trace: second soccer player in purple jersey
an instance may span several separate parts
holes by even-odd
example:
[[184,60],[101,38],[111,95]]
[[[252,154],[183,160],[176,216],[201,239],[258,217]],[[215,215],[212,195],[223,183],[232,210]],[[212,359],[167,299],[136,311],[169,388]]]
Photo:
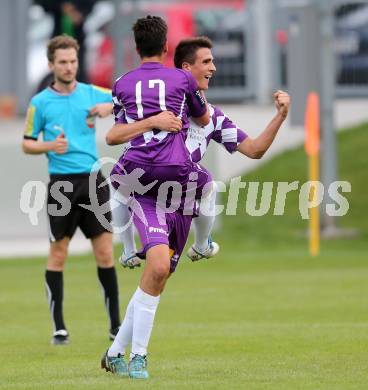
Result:
[[[151,129],[142,136],[138,135],[132,138],[130,146],[114,168],[112,174],[112,183],[115,188],[127,186],[120,180],[127,179],[137,171],[144,171],[139,183],[144,186],[156,181],[157,185],[149,195],[153,196],[162,183],[173,179],[185,187],[189,182],[191,173],[199,170],[190,159],[189,153],[185,146],[185,134],[188,127],[188,114],[202,127],[208,124],[210,119],[206,101],[198,88],[192,75],[181,70],[165,68],[162,63],[168,49],[167,42],[167,25],[161,18],[149,16],[138,20],[133,27],[137,51],[142,61],[141,67],[121,77],[114,85],[114,109],[118,124],[146,120],[156,114],[169,110],[175,118],[173,132]],[[119,331],[125,338],[127,326],[130,340],[132,344],[131,359],[127,368],[124,360],[107,352],[102,359],[101,365],[108,371],[115,372],[118,364],[122,374],[135,378],[148,378],[146,353],[155,315],[159,300],[170,272],[170,253],[166,235],[162,241],[148,243],[146,247],[146,265],[139,285],[129,304],[134,310],[134,318],[130,322],[130,313],[127,313]],[[145,226],[145,232],[156,233],[162,229],[154,226]],[[146,205],[142,202],[143,214],[147,215]]]

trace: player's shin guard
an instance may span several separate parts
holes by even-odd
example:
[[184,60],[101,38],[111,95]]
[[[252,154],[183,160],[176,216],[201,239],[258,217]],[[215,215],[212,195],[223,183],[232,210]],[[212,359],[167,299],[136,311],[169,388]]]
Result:
[[120,354],[124,355],[127,347],[132,341],[133,328],[134,312],[134,305],[135,293],[129,303],[126,311],[124,319],[116,336],[113,342],[108,351],[108,356],[116,357]]
[[134,255],[137,251],[135,242],[134,237],[134,232],[132,220],[132,214],[127,205],[116,200],[117,199],[112,198],[110,202],[111,202],[111,206],[113,217],[114,226],[118,229],[120,239],[123,244],[124,248],[124,254],[128,257]]
[[195,234],[195,241],[194,246],[199,252],[203,252],[207,250],[210,236],[212,231],[215,220],[216,194],[217,191],[215,183],[213,183],[213,188],[209,195],[201,199],[201,203],[198,217],[193,219],[193,222]]
[[147,349],[154,322],[155,315],[160,298],[160,296],[153,296],[146,293],[138,287],[138,288],[135,294],[134,305],[134,321],[133,325],[132,348],[131,350],[132,356],[136,355],[145,356],[147,353]]

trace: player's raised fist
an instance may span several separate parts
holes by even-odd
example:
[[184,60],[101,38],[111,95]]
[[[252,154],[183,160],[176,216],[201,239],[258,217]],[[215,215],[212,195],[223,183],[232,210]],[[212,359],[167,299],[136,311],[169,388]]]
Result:
[[273,95],[273,97],[275,104],[276,108],[283,118],[286,118],[288,114],[290,104],[291,100],[290,95],[286,92],[281,90],[277,90]]

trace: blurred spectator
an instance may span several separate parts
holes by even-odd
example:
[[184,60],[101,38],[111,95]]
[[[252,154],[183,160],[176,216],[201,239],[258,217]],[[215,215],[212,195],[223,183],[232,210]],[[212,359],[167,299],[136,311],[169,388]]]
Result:
[[[54,28],[51,37],[64,34],[74,37],[78,42],[80,47],[78,58],[79,62],[79,68],[78,79],[82,82],[88,82],[85,61],[85,39],[84,24],[87,16],[92,11],[93,7],[97,0],[71,0],[67,1],[49,0],[34,0],[34,3],[40,5],[47,13],[51,14],[54,20]],[[53,79],[52,74],[48,74],[40,83],[37,89],[39,91],[48,86]]]

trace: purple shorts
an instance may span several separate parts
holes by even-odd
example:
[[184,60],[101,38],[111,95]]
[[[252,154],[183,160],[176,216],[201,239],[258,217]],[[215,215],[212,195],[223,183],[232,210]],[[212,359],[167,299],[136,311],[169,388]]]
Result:
[[[174,272],[186,243],[189,233],[193,215],[184,215],[179,211],[171,213],[166,213],[162,214],[156,206],[155,199],[148,197],[137,197],[134,209],[133,220],[140,237],[143,249],[136,254],[140,257],[145,259],[147,250],[152,247],[161,244],[169,245],[170,255],[170,273]],[[139,205],[144,213],[137,212]]]
[[201,198],[203,193],[210,189],[210,185],[212,178],[208,170],[196,163],[189,161],[183,165],[154,166],[142,164],[123,159],[116,164],[113,169],[110,176],[113,187],[118,191],[127,199],[130,195],[139,196],[150,197],[157,200],[159,204],[166,205],[173,204],[173,210],[176,209],[182,210],[184,215],[192,214],[195,207],[195,201]]

